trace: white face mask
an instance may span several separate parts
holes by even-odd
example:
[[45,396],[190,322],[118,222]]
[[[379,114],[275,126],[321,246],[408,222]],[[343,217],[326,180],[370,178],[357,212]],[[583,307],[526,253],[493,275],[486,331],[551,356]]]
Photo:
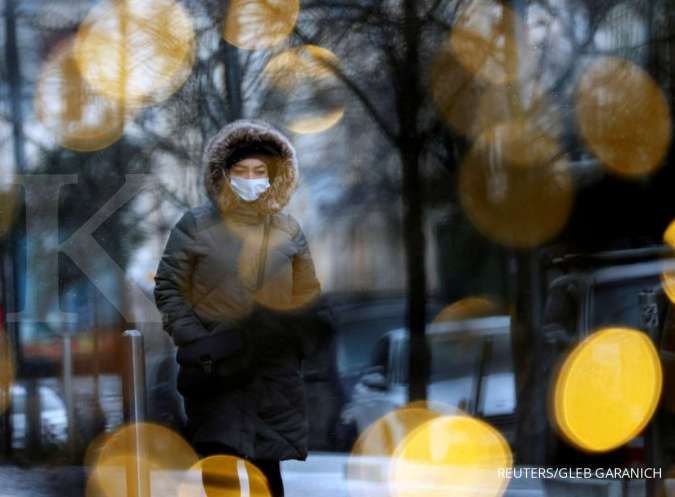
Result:
[[249,179],[238,176],[230,176],[230,183],[233,190],[245,201],[254,201],[265,191],[270,187],[269,179],[267,177],[263,178]]

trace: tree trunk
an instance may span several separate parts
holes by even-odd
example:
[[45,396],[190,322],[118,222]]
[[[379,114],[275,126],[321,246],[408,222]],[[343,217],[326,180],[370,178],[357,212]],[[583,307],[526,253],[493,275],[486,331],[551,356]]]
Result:
[[221,47],[223,54],[225,87],[226,91],[227,111],[227,117],[229,122],[242,118],[244,114],[243,109],[241,66],[239,56],[238,48],[221,39]]
[[401,144],[400,150],[402,166],[402,192],[404,212],[404,243],[406,251],[407,291],[407,325],[410,332],[408,401],[426,400],[427,396],[427,386],[429,371],[429,353],[425,337],[426,311],[426,287],[425,242],[421,185],[419,168],[421,152],[421,146],[418,125],[418,115],[422,102],[419,80],[419,47],[420,25],[415,6],[417,2],[413,0],[404,0],[404,32],[405,48],[402,70],[398,73],[401,78],[398,82],[398,100],[399,132]]
[[515,291],[511,327],[511,333],[517,404],[516,413],[516,438],[514,446],[516,464],[545,465],[546,429],[540,429],[539,423],[547,423],[547,417],[545,399],[545,385],[540,384],[547,379],[538,376],[542,368],[541,361],[547,359],[534,352],[540,350],[540,334],[542,301],[539,264],[536,256],[537,252],[533,250],[516,255]]

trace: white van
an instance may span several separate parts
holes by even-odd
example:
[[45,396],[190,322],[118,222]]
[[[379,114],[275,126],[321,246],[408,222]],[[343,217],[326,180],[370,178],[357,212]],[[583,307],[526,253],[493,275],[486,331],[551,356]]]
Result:
[[[483,418],[502,431],[507,440],[512,441],[514,436],[516,399],[515,392],[515,381],[511,351],[510,316],[493,316],[459,321],[430,324],[426,333],[431,355],[431,366],[427,400],[447,407],[447,411],[460,410],[471,415]],[[357,435],[382,416],[407,403],[408,377],[408,348],[409,338],[407,329],[399,328],[388,332],[379,339],[373,350],[370,367],[364,372],[354,387],[350,402],[342,409],[339,432],[343,449],[347,450]]]

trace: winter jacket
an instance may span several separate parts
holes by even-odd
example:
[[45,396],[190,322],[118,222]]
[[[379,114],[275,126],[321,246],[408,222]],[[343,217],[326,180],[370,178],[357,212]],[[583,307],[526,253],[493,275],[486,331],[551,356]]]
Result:
[[[320,326],[312,326],[320,289],[307,241],[297,221],[281,211],[288,201],[297,181],[297,160],[294,148],[285,136],[265,122],[256,120],[239,120],[229,124],[219,131],[206,148],[204,163],[204,181],[209,202],[186,212],[172,230],[155,276],[155,300],[162,315],[164,328],[179,347],[210,333],[227,332],[238,326],[254,337],[256,373],[253,381],[234,390],[215,392],[206,398],[185,397],[189,433],[192,444],[217,443],[225,445],[244,457],[277,460],[306,458],[308,430],[303,382],[300,368],[301,360],[321,345]],[[264,141],[275,145],[281,152],[281,159],[269,188],[254,202],[244,202],[232,190],[222,168],[227,157],[239,146],[253,141]],[[259,255],[266,215],[272,219],[262,289],[256,291]]]

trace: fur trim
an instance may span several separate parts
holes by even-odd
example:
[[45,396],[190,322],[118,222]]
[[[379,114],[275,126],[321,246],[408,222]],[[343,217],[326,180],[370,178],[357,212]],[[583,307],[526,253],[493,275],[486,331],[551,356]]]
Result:
[[239,144],[254,142],[272,142],[281,150],[282,155],[277,167],[276,174],[269,188],[252,204],[260,214],[269,214],[279,212],[288,202],[297,185],[298,175],[298,166],[296,152],[289,139],[273,126],[265,121],[256,119],[240,119],[225,125],[209,142],[205,150],[204,165],[204,183],[208,197],[219,209],[224,214],[244,203],[232,189],[224,174],[223,165],[228,157]]

